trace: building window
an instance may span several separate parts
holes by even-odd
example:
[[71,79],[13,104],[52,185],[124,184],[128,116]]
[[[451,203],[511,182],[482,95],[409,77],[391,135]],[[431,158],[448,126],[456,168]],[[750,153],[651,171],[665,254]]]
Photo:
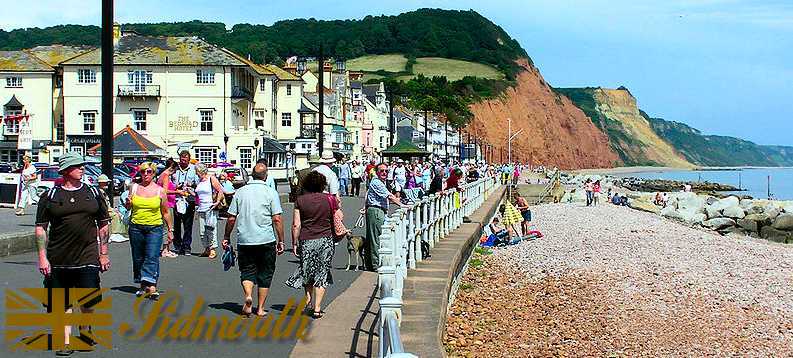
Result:
[[196,159],[200,162],[206,164],[210,164],[215,163],[216,160],[217,148],[195,148]]
[[253,112],[254,121],[257,128],[260,127],[264,127],[265,115],[265,110],[259,110],[255,109]]
[[242,168],[247,169],[251,169],[253,166],[253,149],[251,148],[240,148],[239,152],[240,156],[240,164]]
[[260,91],[265,91],[266,85],[266,79],[260,79],[259,82]]
[[96,112],[82,112],[84,124],[83,122],[83,128],[85,133],[94,133],[96,130]]
[[201,132],[213,132],[213,111],[209,110],[200,110],[200,128]]
[[291,127],[292,123],[291,118],[291,113],[282,113],[281,119],[282,121],[281,123],[282,127]]
[[197,70],[196,71],[196,83],[199,84],[214,84],[215,82],[215,74],[213,70],[205,69],[199,69]]
[[146,131],[147,129],[147,122],[146,124],[147,116],[147,112],[145,111],[134,111],[133,114],[133,119],[134,129],[137,131]]
[[56,127],[56,139],[61,142],[65,141],[64,123],[63,116],[64,115],[60,115],[59,121],[57,122]]
[[83,84],[91,84],[96,83],[96,71],[92,69],[78,69],[78,83]]
[[15,77],[6,77],[6,87],[17,88],[21,88],[22,86],[22,77],[18,76],[13,76]]
[[19,110],[14,110],[6,109],[5,114],[6,119],[4,122],[4,134],[9,135],[17,135],[19,132],[19,120],[12,117],[21,116],[23,111]]
[[287,84],[286,87],[286,94],[287,96],[291,96],[292,90],[292,86],[291,84]]
[[81,155],[83,155],[83,149],[85,149],[81,146],[72,146],[70,150],[70,151],[78,153]]

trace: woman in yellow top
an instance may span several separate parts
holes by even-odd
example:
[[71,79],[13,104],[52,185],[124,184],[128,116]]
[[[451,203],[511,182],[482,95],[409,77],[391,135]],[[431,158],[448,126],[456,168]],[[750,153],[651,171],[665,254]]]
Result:
[[172,240],[173,226],[167,203],[167,192],[153,180],[156,174],[156,165],[149,162],[140,164],[141,182],[132,185],[129,197],[125,205],[131,212],[130,217],[129,234],[133,265],[133,276],[135,283],[140,283],[140,289],[136,293],[136,297],[144,296],[155,300],[159,298],[156,285],[159,277],[159,261],[163,238],[163,229],[168,230],[167,235],[168,241]]

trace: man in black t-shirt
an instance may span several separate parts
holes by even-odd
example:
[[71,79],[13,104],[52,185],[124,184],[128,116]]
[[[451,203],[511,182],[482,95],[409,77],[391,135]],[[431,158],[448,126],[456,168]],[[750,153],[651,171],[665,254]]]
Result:
[[[98,189],[82,182],[85,160],[79,153],[69,152],[59,158],[59,173],[63,176],[64,183],[44,193],[39,200],[36,219],[36,232],[38,251],[38,268],[45,278],[45,288],[62,288],[67,290],[67,298],[69,288],[100,288],[99,272],[108,270],[110,266],[108,252],[109,226],[110,218],[107,206]],[[75,352],[69,348],[70,326],[66,326],[64,344],[56,353],[57,356],[67,356]],[[80,328],[80,339],[92,346],[95,342],[89,328]],[[101,294],[81,307],[82,312],[89,313],[93,311],[91,307],[101,301]],[[71,313],[71,308],[67,304],[66,309],[67,313]],[[60,342],[53,342],[54,347]],[[55,306],[50,309],[60,309]]]

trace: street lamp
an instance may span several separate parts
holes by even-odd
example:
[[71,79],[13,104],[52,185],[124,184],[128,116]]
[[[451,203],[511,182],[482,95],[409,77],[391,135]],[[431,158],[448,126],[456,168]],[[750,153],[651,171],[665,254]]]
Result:
[[511,118],[508,118],[508,162],[510,163],[512,162],[511,157],[511,143],[514,138],[515,137],[523,131],[523,129],[520,130],[514,134],[512,134],[511,129]]

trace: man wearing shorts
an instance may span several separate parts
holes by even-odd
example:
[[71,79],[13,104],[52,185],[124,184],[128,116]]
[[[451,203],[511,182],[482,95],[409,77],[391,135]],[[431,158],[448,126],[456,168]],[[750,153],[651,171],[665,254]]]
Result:
[[256,313],[260,317],[266,315],[264,305],[271,283],[275,268],[276,256],[284,253],[284,236],[282,218],[282,209],[278,193],[273,189],[265,184],[267,176],[267,166],[261,162],[254,166],[251,180],[244,186],[237,190],[229,206],[224,238],[222,244],[224,250],[229,250],[231,244],[230,239],[232,231],[236,233],[238,249],[238,263],[240,271],[240,278],[244,294],[244,303],[242,309],[242,316],[249,316],[253,313],[252,298],[254,285],[258,287],[258,305]]
[[[69,288],[100,288],[99,273],[108,270],[110,266],[108,251],[110,217],[106,203],[97,188],[81,182],[86,161],[81,155],[75,152],[69,152],[59,158],[59,172],[62,176],[63,184],[47,191],[41,196],[37,210],[35,234],[37,238],[38,256],[38,267],[44,278],[45,287],[50,288],[65,289],[65,296],[69,297]],[[69,347],[71,326],[66,326],[64,344],[56,352],[56,356],[70,356],[74,351]],[[89,327],[80,327],[80,339],[91,346],[95,344]],[[79,308],[84,314],[93,312],[92,307],[102,300],[100,294]],[[66,312],[71,313],[73,308],[66,306]],[[62,309],[56,306],[48,309]]]

